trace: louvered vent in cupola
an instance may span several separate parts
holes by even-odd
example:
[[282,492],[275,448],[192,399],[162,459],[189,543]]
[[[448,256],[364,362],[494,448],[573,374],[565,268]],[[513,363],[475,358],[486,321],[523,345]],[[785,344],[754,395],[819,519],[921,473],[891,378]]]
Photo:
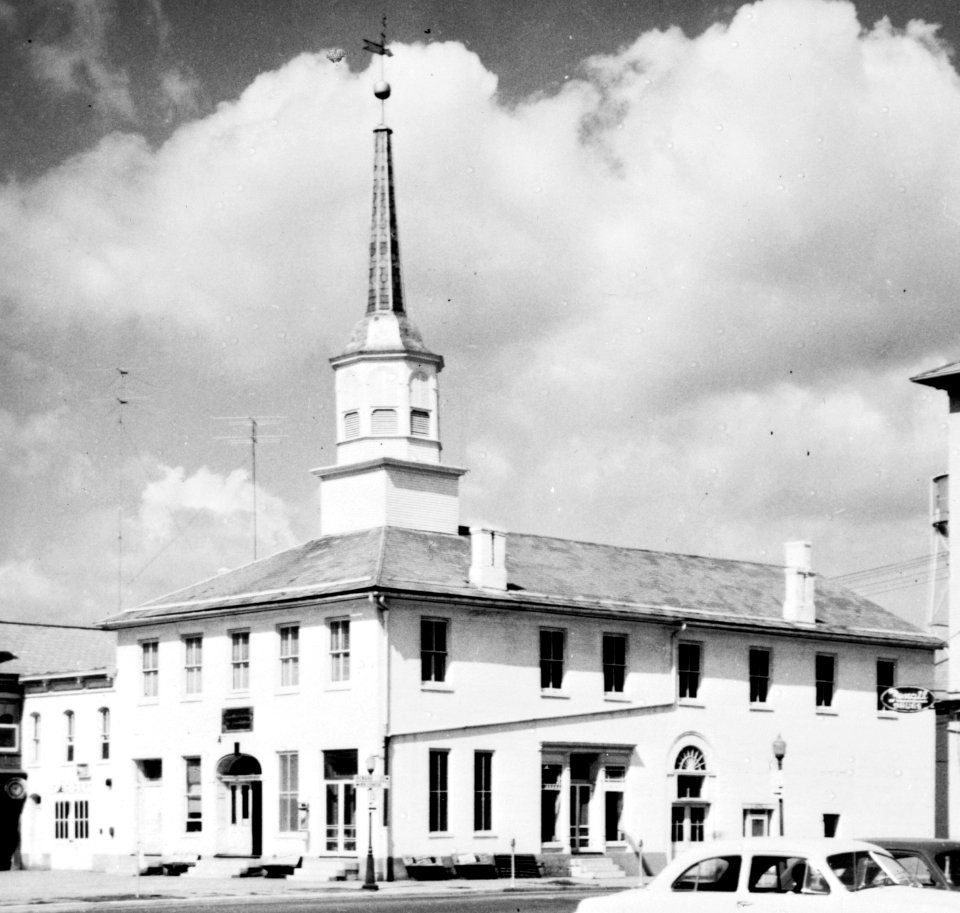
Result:
[[380,436],[395,435],[397,432],[397,419],[396,410],[392,409],[376,409],[372,411],[371,422],[371,433],[375,436]]
[[428,437],[430,434],[430,413],[424,410],[412,409],[410,415],[410,432],[412,436]]
[[344,422],[344,437],[348,439],[359,437],[359,414],[355,410],[344,414],[343,420]]

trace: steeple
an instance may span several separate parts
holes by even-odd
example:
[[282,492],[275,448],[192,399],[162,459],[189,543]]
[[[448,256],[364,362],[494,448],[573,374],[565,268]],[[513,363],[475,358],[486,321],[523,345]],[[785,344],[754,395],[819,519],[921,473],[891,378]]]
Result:
[[374,131],[374,176],[367,314],[382,311],[404,313],[403,290],[395,203],[391,141],[392,130],[382,123]]
[[[466,470],[440,465],[438,376],[443,367],[443,358],[429,351],[405,311],[394,188],[391,132],[382,119],[374,131],[374,167],[367,306],[341,354],[331,359],[336,381],[337,465],[313,470],[321,481],[321,533],[332,534],[386,525],[456,533],[458,525],[458,479]],[[373,90],[382,105],[390,94],[390,85],[381,79]],[[384,44],[367,43],[375,53],[389,54]]]

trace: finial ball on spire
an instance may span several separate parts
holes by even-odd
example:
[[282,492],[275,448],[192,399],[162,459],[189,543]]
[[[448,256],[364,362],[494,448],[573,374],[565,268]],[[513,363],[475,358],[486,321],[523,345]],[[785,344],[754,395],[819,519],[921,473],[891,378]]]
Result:
[[374,95],[379,99],[384,100],[390,97],[391,92],[391,88],[388,82],[382,80],[377,82],[374,87]]

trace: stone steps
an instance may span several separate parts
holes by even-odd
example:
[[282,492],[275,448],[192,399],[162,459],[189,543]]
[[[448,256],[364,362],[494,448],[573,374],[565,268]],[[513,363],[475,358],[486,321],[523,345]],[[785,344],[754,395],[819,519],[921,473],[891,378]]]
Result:
[[610,857],[601,855],[593,856],[573,855],[570,860],[570,877],[595,880],[613,880],[627,878],[626,873]]

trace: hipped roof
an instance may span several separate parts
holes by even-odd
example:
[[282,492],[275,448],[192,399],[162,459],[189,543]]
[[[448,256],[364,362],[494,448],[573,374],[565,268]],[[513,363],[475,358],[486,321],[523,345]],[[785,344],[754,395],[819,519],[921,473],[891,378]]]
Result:
[[16,674],[20,676],[32,676],[113,671],[115,662],[116,634],[96,628],[0,621],[0,654],[12,654],[12,658],[0,663],[0,674]]
[[890,641],[933,649],[941,642],[874,603],[826,579],[816,578],[816,625],[790,623],[783,620],[784,574],[783,566],[661,552],[522,534],[507,534],[506,558],[508,587],[506,591],[479,589],[468,582],[471,553],[469,534],[456,535],[388,527],[319,538],[110,617],[104,625],[116,628],[247,610],[265,610],[337,596],[370,593],[485,604],[515,611],[546,611],[618,616],[725,626],[769,628],[827,636]]

